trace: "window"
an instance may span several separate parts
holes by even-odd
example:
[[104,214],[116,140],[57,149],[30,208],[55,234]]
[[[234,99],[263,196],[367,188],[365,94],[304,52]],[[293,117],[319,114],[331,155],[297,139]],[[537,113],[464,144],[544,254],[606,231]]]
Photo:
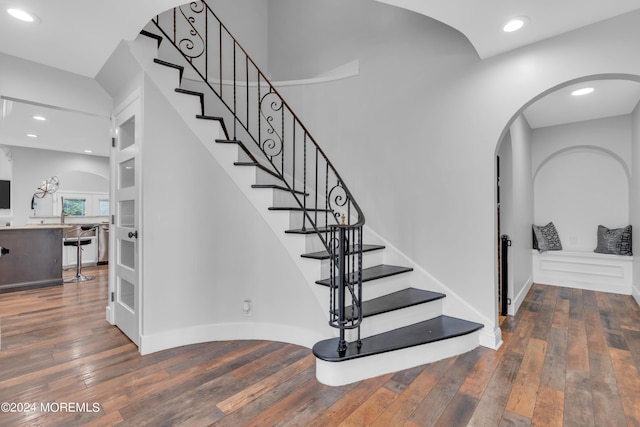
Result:
[[86,199],[71,198],[69,199],[64,199],[64,203],[63,208],[66,215],[73,216],[86,216]]
[[98,202],[98,210],[97,215],[100,216],[107,216],[109,215],[110,207],[110,203],[109,199],[99,199]]

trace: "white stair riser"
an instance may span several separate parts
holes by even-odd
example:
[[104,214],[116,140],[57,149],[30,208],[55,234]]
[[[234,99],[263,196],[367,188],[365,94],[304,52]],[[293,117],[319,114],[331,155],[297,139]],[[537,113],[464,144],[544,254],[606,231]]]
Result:
[[238,162],[252,162],[253,160],[238,143]]
[[[331,213],[317,212],[317,214],[313,211],[308,211],[308,217],[304,218],[303,212],[299,211],[290,211],[290,225],[291,229],[299,229],[302,227],[303,223],[308,226],[310,222],[309,217],[320,227],[325,228],[325,224],[328,222],[330,224],[338,224],[333,218]],[[310,209],[313,207],[307,204],[306,208]]]
[[[372,251],[370,252],[364,252],[362,262],[364,268],[372,267],[378,265],[383,264],[383,255],[382,251]],[[330,271],[331,263],[329,259],[321,260],[320,263],[321,272],[320,277],[330,277]],[[357,262],[357,257],[353,261]]]
[[[326,249],[320,238],[316,232],[311,234],[305,234],[305,253],[311,253],[321,251]],[[310,228],[309,226],[306,228]],[[325,235],[323,232],[323,236]]]
[[473,333],[431,343],[383,353],[377,355],[359,358],[342,362],[327,362],[316,358],[316,377],[323,384],[334,386],[339,386],[390,373],[430,363],[470,351],[479,346],[479,331]]
[[255,167],[256,171],[256,178],[255,183],[262,185],[284,185],[281,179],[266,172],[258,167]]
[[[442,299],[441,299],[381,314],[364,318],[361,327],[361,338],[365,338],[395,329],[431,319],[436,317],[442,315],[443,305]],[[357,330],[348,330],[346,336],[347,341],[352,342],[357,340]]]
[[[293,193],[289,191],[279,190],[274,190],[273,195],[273,207],[292,207],[299,206],[298,202],[295,197]],[[300,194],[297,195],[301,203],[303,203],[304,196]]]
[[[365,301],[387,295],[391,293],[406,289],[410,286],[410,274],[405,273],[363,282],[362,287],[362,300]],[[351,304],[351,296],[347,289],[345,300],[345,305]],[[329,287],[324,285],[317,285],[320,286],[324,286],[328,293]]]
[[411,283],[411,273],[404,273],[368,281],[363,283],[363,301],[369,300],[408,288]]

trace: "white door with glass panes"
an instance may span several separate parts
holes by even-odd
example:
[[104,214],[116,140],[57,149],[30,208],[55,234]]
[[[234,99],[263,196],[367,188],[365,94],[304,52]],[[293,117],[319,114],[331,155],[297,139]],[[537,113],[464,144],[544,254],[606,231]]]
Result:
[[112,315],[112,322],[120,329],[138,346],[140,341],[141,273],[140,261],[141,257],[140,233],[140,147],[141,141],[140,100],[139,96],[134,96],[115,116],[115,136],[111,159],[112,192],[110,245],[114,248],[110,260],[110,300],[109,305]]

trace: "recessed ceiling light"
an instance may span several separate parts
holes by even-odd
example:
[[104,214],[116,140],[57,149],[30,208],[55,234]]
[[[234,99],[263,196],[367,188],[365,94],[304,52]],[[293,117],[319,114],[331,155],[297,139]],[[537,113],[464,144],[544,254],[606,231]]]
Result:
[[38,135],[29,133],[25,135],[28,137],[33,138],[38,138]]
[[92,150],[84,150],[84,153],[88,153],[86,154],[92,153]]
[[503,31],[506,32],[513,32],[519,30],[525,26],[528,21],[528,17],[518,17],[510,20],[503,26]]
[[573,96],[580,96],[592,93],[594,90],[594,88],[590,87],[587,87],[579,89],[573,91],[571,94]]
[[22,21],[31,23],[36,21],[36,16],[24,10],[15,8],[10,8],[6,10],[10,15],[17,19]]
[[32,117],[35,120],[42,121],[46,121],[47,119],[45,117],[37,115],[36,115]]

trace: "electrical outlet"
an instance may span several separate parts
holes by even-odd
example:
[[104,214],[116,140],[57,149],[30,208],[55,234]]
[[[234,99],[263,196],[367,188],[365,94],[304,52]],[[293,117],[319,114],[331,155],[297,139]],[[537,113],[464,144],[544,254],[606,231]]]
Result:
[[251,317],[252,315],[252,304],[251,300],[248,299],[243,301],[243,305],[242,309],[243,313],[243,316],[247,317]]

